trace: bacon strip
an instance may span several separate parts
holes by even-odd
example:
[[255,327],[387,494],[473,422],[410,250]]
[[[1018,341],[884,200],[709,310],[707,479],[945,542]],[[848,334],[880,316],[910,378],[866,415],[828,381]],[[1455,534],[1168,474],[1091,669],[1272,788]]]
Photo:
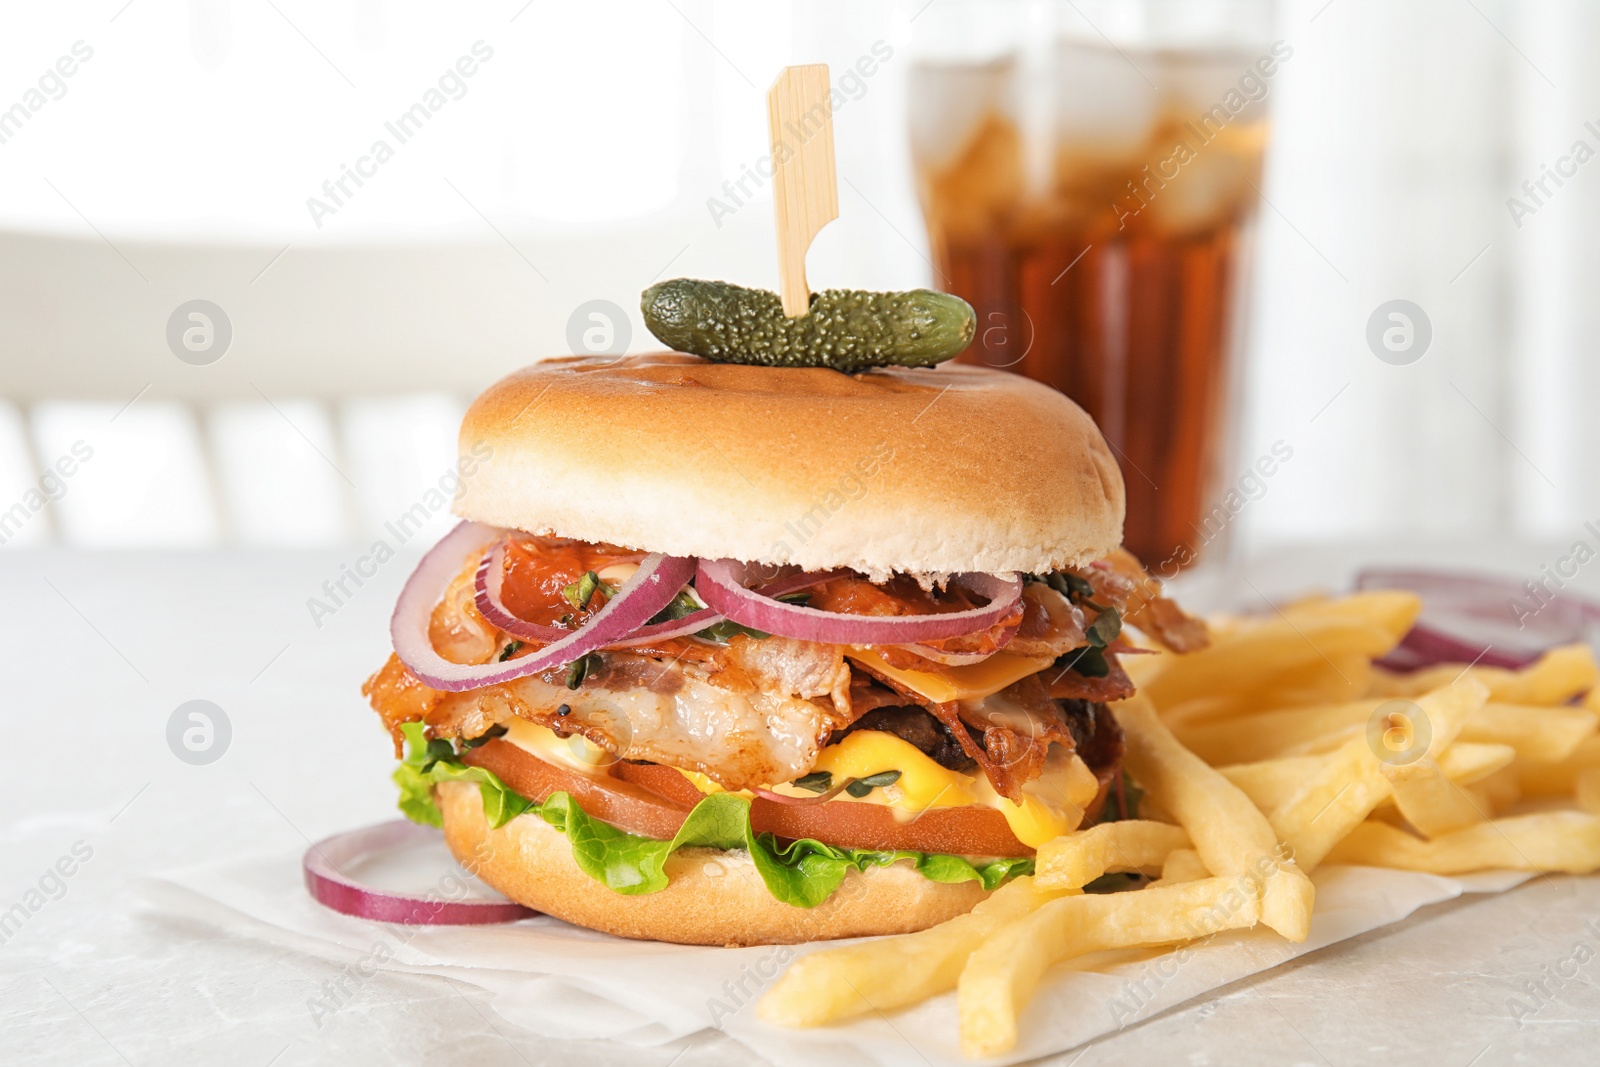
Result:
[[1105,658],[1110,669],[1104,677],[1088,677],[1072,669],[1051,668],[1042,673],[1046,676],[1047,690],[1050,697],[1060,699],[1077,699],[1100,703],[1108,703],[1128,698],[1135,693],[1134,684],[1113,653],[1107,652]]
[[[1091,565],[1091,569],[1103,575],[1113,575],[1129,583],[1131,588],[1124,614],[1125,621],[1135,626],[1172,652],[1179,653],[1198,651],[1209,646],[1211,637],[1204,621],[1187,614],[1172,600],[1162,595],[1161,584],[1146,572],[1135,556],[1119,547],[1105,558]],[[1091,576],[1089,580],[1096,583],[1097,576]],[[1097,594],[1101,587],[1096,584]]]

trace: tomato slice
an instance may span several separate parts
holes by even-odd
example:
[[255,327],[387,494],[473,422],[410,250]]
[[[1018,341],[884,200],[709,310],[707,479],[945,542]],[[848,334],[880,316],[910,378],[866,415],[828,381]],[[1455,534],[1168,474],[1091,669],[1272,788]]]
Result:
[[652,763],[637,763],[619,762],[611,768],[619,778],[642,787],[672,802],[691,808],[706,796],[691,781],[675,768]]
[[502,739],[494,739],[465,753],[461,758],[465,763],[491,771],[522,797],[538,802],[559,791],[569,792],[587,814],[629,832],[659,840],[668,840],[676,834],[693,804],[676,803],[632,783],[607,776],[593,776],[547,762]]
[[813,805],[788,805],[758,797],[752,801],[751,818],[755,829],[789,839],[812,838],[835,847],[883,850],[905,850],[975,856],[1016,857],[1033,855],[1034,851],[1016,838],[1002,814],[993,808],[978,806],[931,808],[919,813],[904,813],[880,804],[834,801]]
[[[753,828],[788,839],[811,838],[836,847],[1009,857],[1033,855],[1033,850],[1018,840],[999,811],[979,806],[930,809],[911,816],[882,805],[837,801],[811,805],[790,805],[757,797],[750,802]],[[662,840],[671,838],[703,794],[676,769],[659,765],[618,762],[611,769],[615,776],[592,776],[550,764],[498,738],[466,753],[463,761],[491,770],[521,795],[541,801],[554,791],[569,791],[587,813],[628,831]]]

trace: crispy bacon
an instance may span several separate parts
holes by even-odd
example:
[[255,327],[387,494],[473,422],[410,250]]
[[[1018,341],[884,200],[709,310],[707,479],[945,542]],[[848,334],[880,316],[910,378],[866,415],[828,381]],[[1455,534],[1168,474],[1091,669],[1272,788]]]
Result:
[[428,687],[415,678],[395,654],[391,654],[384,665],[363,683],[361,691],[380,716],[392,737],[397,759],[403,755],[403,736],[400,730],[401,723],[424,720],[446,694]]
[[1089,623],[1084,610],[1042,582],[1028,582],[1023,591],[1024,615],[1016,633],[1006,651],[1029,656],[1058,656],[1087,644],[1086,629]]
[[1047,685],[1047,691],[1052,698],[1083,700],[1101,703],[1107,703],[1128,698],[1135,693],[1134,684],[1113,653],[1107,652],[1104,657],[1110,670],[1104,677],[1089,677],[1067,667],[1056,667],[1043,672]]
[[1050,745],[1055,742],[1070,750],[1076,746],[1077,740],[1062,709],[1050,696],[1040,675],[1036,674],[1019,680],[999,692],[977,701],[963,701],[958,704],[958,714],[967,725],[982,731],[983,746],[993,769],[985,768],[997,791],[1013,800],[1020,800],[1021,786],[1042,774]]
[[1124,619],[1170,651],[1177,653],[1194,652],[1209,646],[1211,637],[1204,621],[1187,614],[1172,600],[1162,595],[1161,583],[1150,576],[1137,559],[1125,549],[1119,548],[1090,567],[1096,574],[1089,576],[1099,594],[1107,578],[1117,578],[1131,590],[1125,599]]
[[1068,724],[1058,707],[1051,701],[1039,675],[1030,676],[979,702],[933,702],[886,676],[873,675],[871,669],[853,661],[853,668],[874,676],[879,685],[897,694],[895,704],[923,707],[943,725],[1000,794],[1020,803],[1023,785],[1041,775],[1051,742],[1059,743],[1070,749],[1076,744]]

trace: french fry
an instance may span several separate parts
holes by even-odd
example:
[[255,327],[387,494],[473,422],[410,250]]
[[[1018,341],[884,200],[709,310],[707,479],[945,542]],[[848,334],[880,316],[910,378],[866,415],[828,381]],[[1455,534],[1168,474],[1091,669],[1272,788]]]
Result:
[[1600,768],[1600,736],[1585,739],[1564,759],[1552,762],[1520,758],[1515,765],[1522,792],[1530,796],[1568,796],[1574,794],[1580,775],[1589,769]]
[[[1592,694],[1600,683],[1600,670],[1589,647],[1583,644],[1574,644],[1549,650],[1529,667],[1521,670],[1476,666],[1466,668],[1467,673],[1488,685],[1492,702],[1551,706],[1563,704],[1587,690]],[[1374,673],[1371,695],[1379,697],[1415,697],[1448,683],[1463,670],[1451,664],[1443,664],[1406,674],[1393,674],[1379,670]]]
[[[1179,725],[1174,732],[1198,755],[1213,762],[1244,763],[1279,757],[1328,753],[1365,730],[1368,720],[1384,705],[1416,703],[1410,697],[1382,700],[1370,699],[1342,704],[1277,710],[1238,717],[1224,723],[1191,728]],[[1571,755],[1583,741],[1596,735],[1600,720],[1589,708],[1564,706],[1554,707],[1487,703],[1469,717],[1460,735],[1462,740],[1480,743],[1510,744],[1524,758],[1554,763]]]
[[1333,748],[1365,723],[1386,700],[1364,699],[1360,701],[1271,710],[1237,717],[1225,722],[1193,727],[1178,723],[1173,730],[1184,744],[1202,758],[1214,763],[1247,763],[1285,757],[1300,748],[1325,739],[1334,739]]
[[1289,940],[1302,942],[1308,934],[1314,891],[1304,871],[1280,858],[1279,840],[1268,821],[1243,792],[1181,744],[1162,723],[1148,700],[1137,696],[1118,705],[1116,714],[1125,732],[1124,765],[1163,810],[1171,813],[1188,833],[1207,869],[1222,877],[1245,876],[1261,888],[1262,920]]
[[1596,736],[1600,721],[1594,712],[1582,707],[1544,707],[1503,703],[1490,703],[1470,718],[1461,734],[1462,740],[1511,744],[1523,758],[1547,762],[1557,762],[1570,757],[1584,741]]
[[1389,780],[1396,806],[1401,815],[1425,838],[1436,838],[1485,820],[1489,814],[1473,797],[1450,780],[1439,762],[1425,757],[1412,763],[1395,766],[1385,765],[1380,769]]
[[[1224,766],[1217,769],[1246,794],[1263,812],[1270,812],[1283,804],[1315,773],[1322,767],[1327,757],[1314,755],[1281,758]],[[1438,762],[1446,777],[1456,785],[1469,785],[1511,764],[1517,753],[1509,745],[1457,742],[1444,750]]]
[[1211,873],[1200,858],[1198,853],[1192,849],[1176,849],[1169,853],[1161,869],[1160,881],[1164,883],[1189,882],[1211,877]]
[[[1164,717],[1176,724],[1211,724],[1264,709],[1333,703],[1364,697],[1371,670],[1369,657],[1363,646],[1367,631],[1301,635],[1286,626],[1279,631],[1239,640],[1245,655],[1262,656],[1258,669],[1243,681],[1230,684],[1214,682],[1212,675],[1235,669],[1249,669],[1227,661],[1202,674],[1181,661],[1208,654],[1211,650],[1181,657],[1180,663],[1155,674],[1138,690],[1156,699]],[[1224,644],[1222,652],[1232,651]]]
[[1361,623],[1378,629],[1389,644],[1377,646],[1372,658],[1381,656],[1392,650],[1412,628],[1421,612],[1421,599],[1409,591],[1376,590],[1325,598],[1303,598],[1282,609],[1280,616],[1300,626],[1344,622]]
[[1167,857],[1174,849],[1188,848],[1190,837],[1181,827],[1147,820],[1123,820],[1098,824],[1086,830],[1061,836],[1040,846],[1036,856],[1035,883],[1043,889],[1075,889],[1083,887],[1106,873],[1136,871],[1148,875],[1159,874]]
[[1522,798],[1521,782],[1518,773],[1512,768],[1507,768],[1465,788],[1479,808],[1492,816],[1503,813]]
[[969,1056],[996,1056],[1016,1046],[1018,1018],[1049,966],[1067,959],[1106,949],[1171,943],[1206,936],[1224,930],[1253,926],[1261,917],[1253,888],[1247,879],[1219,877],[1122,893],[1065,896],[1044,904],[1027,916],[999,930],[972,953],[959,979],[958,1005],[963,1053]]
[[1495,869],[1587,873],[1600,868],[1600,816],[1574,811],[1551,811],[1498,819],[1426,841],[1379,821],[1359,824],[1328,856],[1329,862],[1400,868],[1448,875]]
[[758,1003],[757,1014],[766,1021],[790,1027],[818,1026],[875,1010],[886,1010],[917,1002],[955,987],[969,955],[1001,928],[1017,921],[1060,893],[1044,891],[1029,877],[1019,877],[1003,885],[971,912],[916,933],[814,952],[796,961]]
[[1363,696],[1370,682],[1370,660],[1389,652],[1410,628],[1420,610],[1420,601],[1413,594],[1384,591],[1292,605],[1276,614],[1217,632],[1210,648],[1183,656],[1163,657],[1163,669],[1146,679],[1141,690],[1164,715],[1183,723],[1211,722],[1261,708],[1301,703],[1329,703]]
[[[1365,820],[1377,806],[1391,795],[1391,787],[1374,744],[1364,733],[1346,742],[1294,796],[1271,813],[1271,827],[1291,848],[1297,863],[1307,872],[1315,869],[1345,834]],[[1463,678],[1453,684],[1419,698],[1414,705],[1429,729],[1428,747],[1418,758],[1434,758],[1452,743],[1471,713],[1481,708],[1487,696],[1486,685],[1472,678]]]
[[[1052,964],[1107,949],[1165,945],[1259,922],[1293,941],[1307,938],[1315,893],[1308,873],[1322,863],[1350,863],[1451,874],[1498,868],[1583,873],[1600,869],[1600,667],[1582,644],[1554,649],[1524,670],[1443,665],[1402,676],[1374,668],[1371,661],[1394,647],[1416,619],[1420,604],[1410,593],[1381,592],[1301,601],[1268,615],[1210,621],[1211,648],[1181,657],[1167,652],[1128,659],[1140,692],[1114,709],[1125,735],[1124,767],[1145,790],[1140,819],[1102,824],[1046,842],[1037,851],[1035,876],[1014,879],[967,915],[919,933],[819,951],[799,959],[757,1006],[761,1018],[787,1026],[812,1026],[906,1005],[957,987],[963,1052],[991,1056],[1015,1047],[1019,1015]],[[1080,889],[1103,874],[1122,870],[1160,877],[1143,890],[1085,895]],[[1582,809],[1506,815],[1523,796],[1564,799]]]
[[1351,827],[1361,822],[1384,800],[1391,795],[1390,786],[1364,737],[1353,739],[1325,760],[1315,777],[1301,787],[1292,798],[1271,813],[1271,826],[1288,845],[1301,868],[1308,872],[1316,868]]
[[1591,814],[1600,814],[1600,769],[1590,769],[1580,773],[1576,781],[1575,798],[1580,809]]
[[1446,776],[1453,782],[1459,785],[1472,784],[1511,765],[1516,757],[1516,750],[1508,745],[1496,743],[1468,742],[1459,739],[1441,754],[1438,761]]

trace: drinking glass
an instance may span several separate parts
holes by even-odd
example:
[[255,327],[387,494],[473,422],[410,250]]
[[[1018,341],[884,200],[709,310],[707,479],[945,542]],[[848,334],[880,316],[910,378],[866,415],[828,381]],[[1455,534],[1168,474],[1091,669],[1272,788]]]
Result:
[[1169,574],[1224,545],[1232,516],[1221,480],[1233,448],[1232,415],[1271,92],[1293,48],[1271,39],[1272,0],[1120,0],[1008,3],[986,0],[936,0],[914,19],[909,97],[912,156],[939,285],[971,302],[979,315],[976,339],[961,360],[1015,371],[1060,389],[1094,416],[1122,466],[1129,504],[1124,543],[1158,573]]

